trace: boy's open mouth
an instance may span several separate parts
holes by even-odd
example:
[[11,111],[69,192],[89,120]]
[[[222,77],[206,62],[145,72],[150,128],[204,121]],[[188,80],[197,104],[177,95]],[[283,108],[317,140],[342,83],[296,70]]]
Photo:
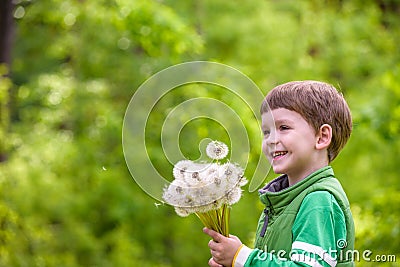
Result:
[[280,158],[286,155],[287,153],[287,151],[276,151],[272,153],[272,158],[275,160]]

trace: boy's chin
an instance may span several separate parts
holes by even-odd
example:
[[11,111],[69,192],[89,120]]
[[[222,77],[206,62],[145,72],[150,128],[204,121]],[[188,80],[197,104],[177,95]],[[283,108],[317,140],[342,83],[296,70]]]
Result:
[[284,174],[284,172],[281,168],[272,166],[272,169],[275,174],[280,175]]

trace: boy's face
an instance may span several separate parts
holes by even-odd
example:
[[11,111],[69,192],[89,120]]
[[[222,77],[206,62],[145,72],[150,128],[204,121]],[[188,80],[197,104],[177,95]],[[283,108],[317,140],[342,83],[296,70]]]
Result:
[[262,147],[263,151],[271,165],[275,173],[280,174],[287,174],[289,178],[294,181],[298,181],[308,175],[316,169],[315,163],[320,156],[315,146],[318,139],[315,131],[305,120],[299,113],[283,108],[278,108],[262,114],[262,130],[264,135]]

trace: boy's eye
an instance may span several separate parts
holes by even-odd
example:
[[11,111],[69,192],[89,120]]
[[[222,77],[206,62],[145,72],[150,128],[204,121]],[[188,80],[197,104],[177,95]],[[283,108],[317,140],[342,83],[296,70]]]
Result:
[[281,129],[279,130],[286,130],[290,129],[290,127],[285,125],[281,125],[279,128]]
[[263,132],[264,136],[268,136],[270,133],[270,131],[268,130],[263,130]]

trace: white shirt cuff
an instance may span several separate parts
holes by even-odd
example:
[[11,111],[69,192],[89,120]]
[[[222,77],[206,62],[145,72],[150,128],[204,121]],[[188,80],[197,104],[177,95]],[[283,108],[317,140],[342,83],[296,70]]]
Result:
[[249,255],[250,255],[253,250],[248,247],[244,245],[242,245],[237,253],[234,261],[232,267],[244,267],[245,264]]

